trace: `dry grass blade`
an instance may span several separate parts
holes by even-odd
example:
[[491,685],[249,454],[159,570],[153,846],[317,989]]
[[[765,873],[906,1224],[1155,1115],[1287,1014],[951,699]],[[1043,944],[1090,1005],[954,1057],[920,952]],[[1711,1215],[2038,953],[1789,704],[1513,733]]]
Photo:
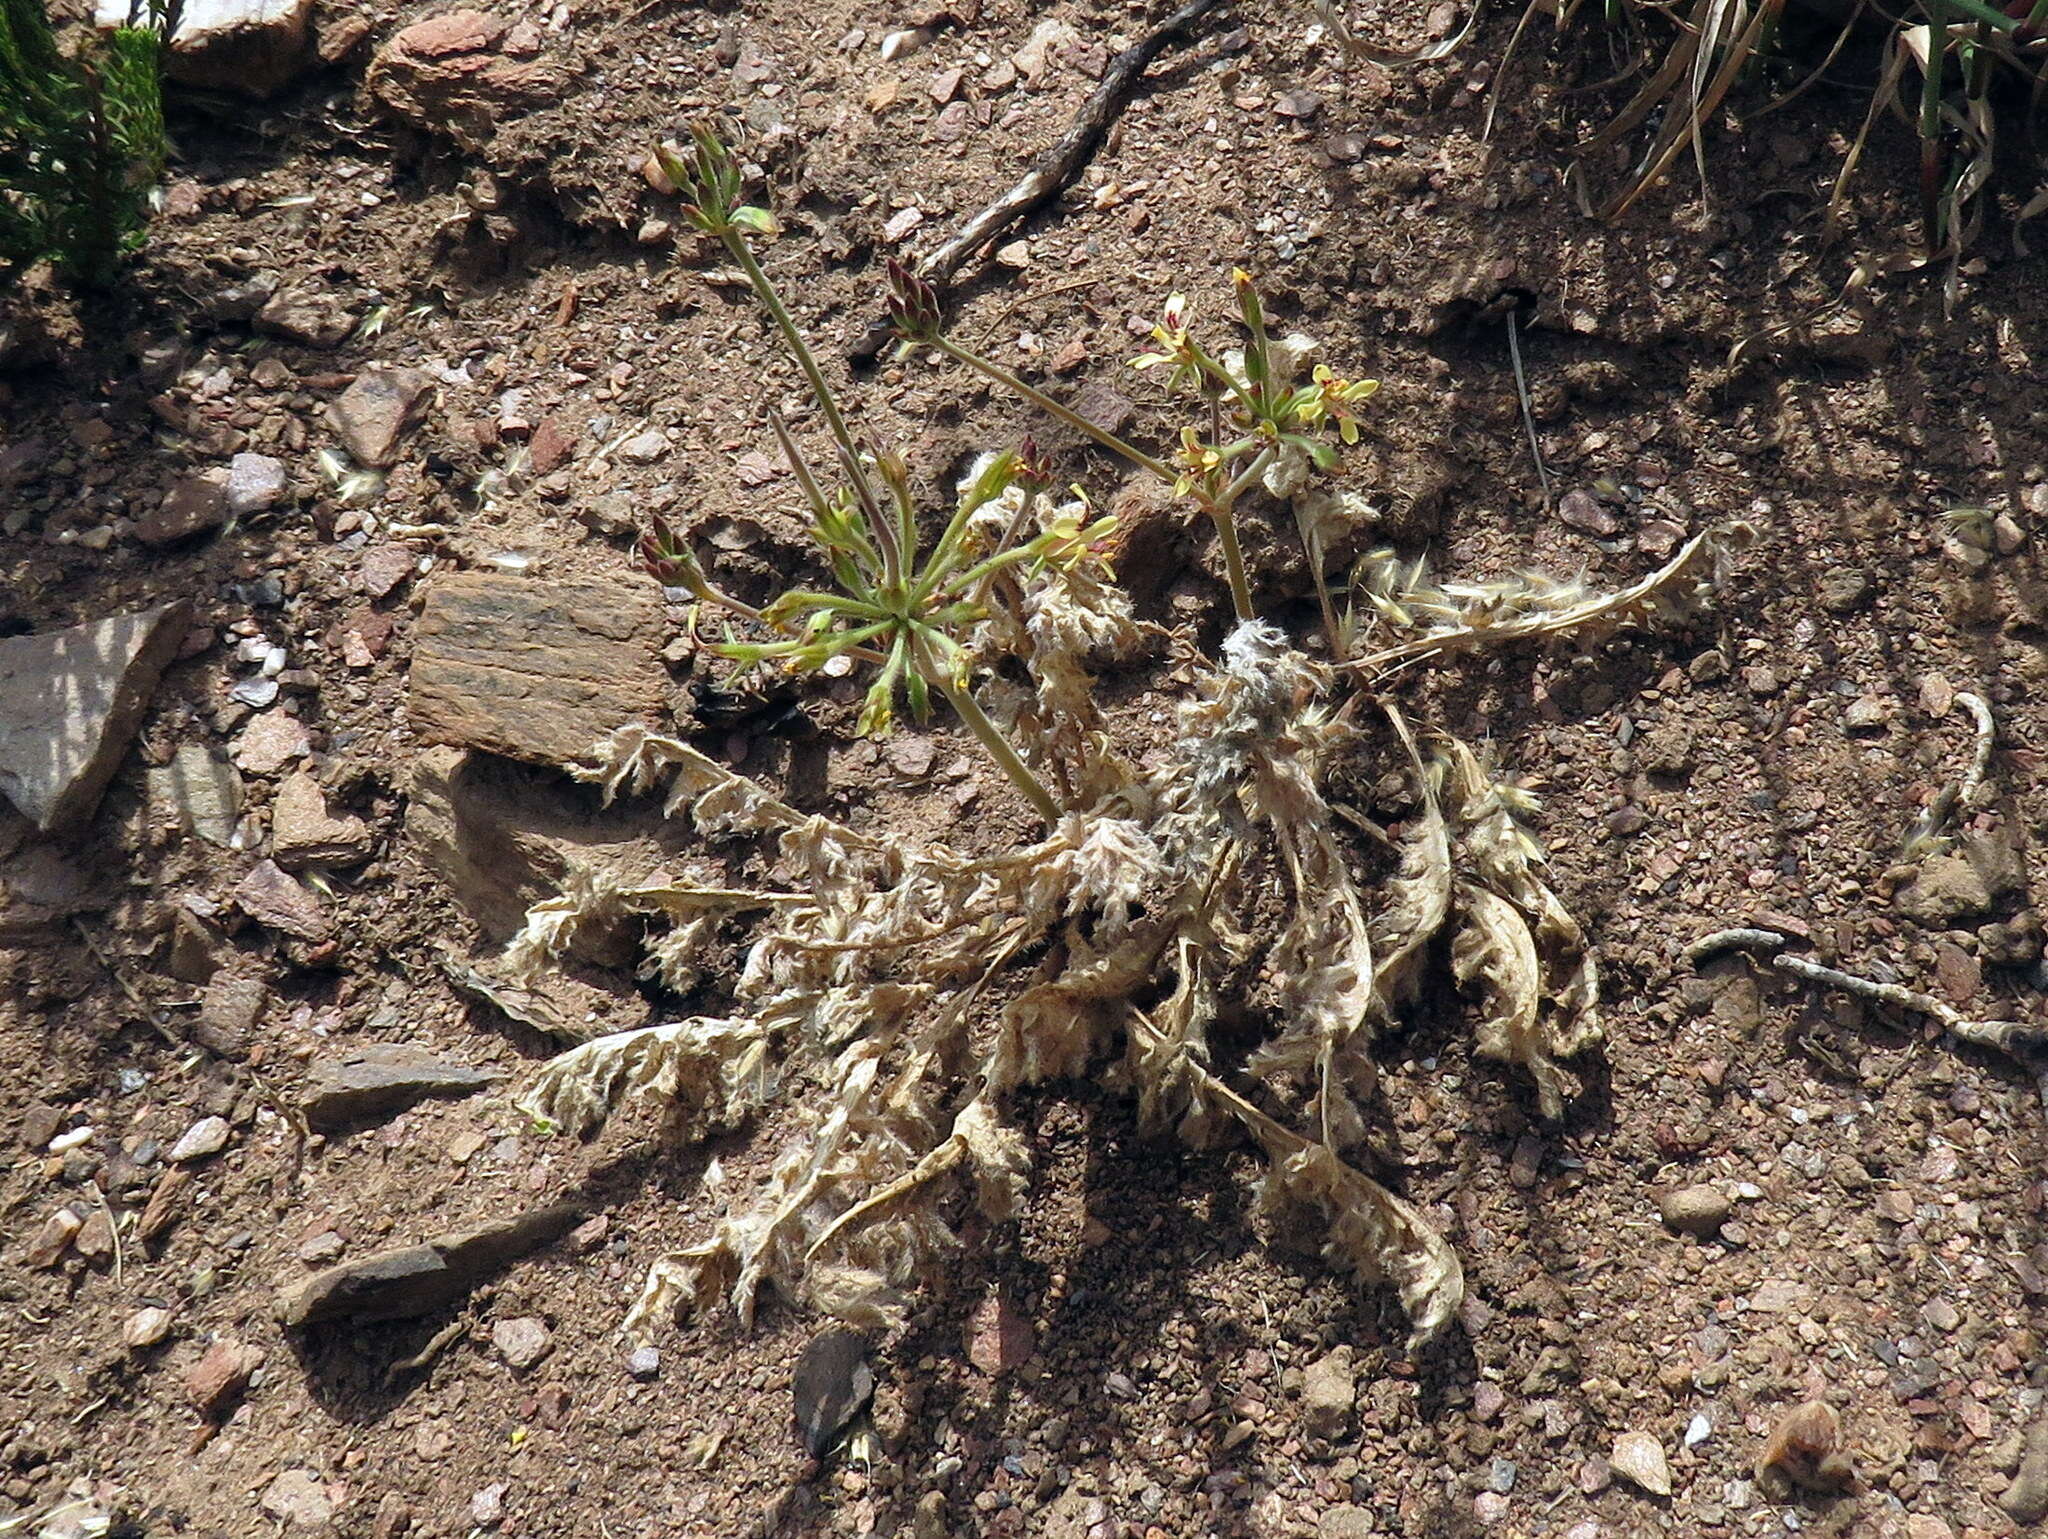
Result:
[[1682,111],[1666,111],[1663,125],[1645,156],[1641,170],[1598,211],[1602,219],[1618,218],[1691,146],[1699,158],[1703,196],[1707,178],[1701,141],[1703,122],[1714,113],[1753,58],[1759,40],[1782,12],[1784,0],[1765,0],[1753,9],[1739,0],[1701,0],[1659,72],[1615,122],[1585,146],[1573,171],[1579,175],[1585,162],[1615,144],[1653,112],[1667,106],[1681,79],[1690,83]]
[[1316,0],[1316,11],[1331,37],[1349,58],[1367,61],[1384,68],[1414,67],[1446,58],[1464,43],[1476,26],[1481,7],[1477,2],[1469,5],[1464,23],[1454,32],[1412,50],[1392,49],[1359,37],[1351,29],[1348,21],[1346,0]]

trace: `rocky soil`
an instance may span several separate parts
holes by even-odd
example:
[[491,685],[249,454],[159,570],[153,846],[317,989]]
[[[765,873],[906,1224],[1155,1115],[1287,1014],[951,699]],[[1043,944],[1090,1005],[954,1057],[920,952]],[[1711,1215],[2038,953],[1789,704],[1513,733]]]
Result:
[[[0,305],[0,1027],[0,1235],[0,1522],[34,1534],[1182,1536],[2007,1536],[2048,1512],[2041,1312],[2048,1276],[2039,1066],[1949,1041],[1930,1021],[1685,948],[1729,924],[1765,924],[1820,959],[1993,1019],[2043,1021],[2044,799],[2048,300],[1996,222],[1960,273],[1895,276],[1834,305],[1858,252],[1893,250],[1914,217],[1911,145],[1881,130],[1835,246],[1818,222],[1872,62],[1858,43],[1822,87],[1767,117],[1759,94],[1709,133],[1710,196],[1687,168],[1611,227],[1576,213],[1563,153],[1625,98],[1602,30],[1537,28],[1497,81],[1514,17],[1491,11],[1449,60],[1403,71],[1343,61],[1306,6],[1250,0],[1220,8],[1155,65],[1074,186],[961,274],[954,324],[1016,369],[1142,438],[1173,421],[1160,384],[1123,367],[1173,289],[1220,319],[1232,263],[1257,271],[1280,321],[1385,382],[1350,477],[1383,511],[1374,537],[1472,580],[1533,567],[1628,583],[1709,522],[1741,515],[1762,537],[1693,627],[1415,678],[1408,688],[1541,793],[1555,883],[1601,952],[1610,1040],[1562,1125],[1541,1124],[1525,1084],[1473,1057],[1463,1004],[1447,993],[1379,1052],[1403,1185],[1465,1257],[1471,1296],[1451,1339],[1414,1356],[1391,1298],[1357,1293],[1247,1214],[1248,1152],[1194,1155],[1140,1136],[1127,1103],[1093,1083],[1049,1087],[1024,1109],[1037,1169],[1023,1221],[975,1235],[902,1332],[849,1357],[803,1358],[821,1322],[775,1305],[748,1332],[718,1317],[636,1349],[618,1327],[648,1261],[703,1232],[718,1188],[775,1157],[778,1127],[680,1149],[644,1117],[587,1144],[543,1135],[512,1099],[561,1044],[677,1012],[600,943],[538,989],[509,986],[494,959],[526,908],[593,856],[652,872],[688,849],[647,803],[605,805],[554,768],[625,720],[662,722],[793,799],[875,831],[995,845],[1027,828],[1025,808],[949,724],[864,742],[852,733],[860,681],[734,695],[630,550],[649,510],[685,526],[748,600],[805,572],[798,507],[762,410],[797,387],[733,276],[640,172],[647,145],[719,110],[786,226],[769,263],[875,425],[931,484],[1028,426],[1101,501],[1142,512],[1105,457],[924,358],[845,363],[878,312],[882,257],[926,252],[1032,163],[1164,6],[969,0],[930,6],[581,0],[499,12],[300,4],[259,35],[192,39],[179,58],[173,178],[132,289],[85,307],[36,281]],[[1213,646],[1229,609],[1203,532],[1142,521],[1121,572],[1146,615]],[[1904,833],[1971,757],[1963,692],[1989,703],[1998,746],[1945,851],[1901,856]],[[873,1460],[811,1457],[792,1412],[873,1373]],[[1456,30],[1459,8],[1362,4],[1354,25],[1409,47]],[[1137,751],[1174,700],[1170,678],[1116,680]],[[1302,592],[1291,532],[1254,550],[1255,577],[1282,610]],[[1542,497],[1513,380],[1514,324],[1553,500]]]

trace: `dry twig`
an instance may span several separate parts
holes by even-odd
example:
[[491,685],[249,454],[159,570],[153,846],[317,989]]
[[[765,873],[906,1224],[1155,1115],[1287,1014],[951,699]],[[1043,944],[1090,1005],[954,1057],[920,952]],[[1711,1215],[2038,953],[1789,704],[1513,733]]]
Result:
[[2039,1045],[2048,1034],[2048,1028],[2022,1022],[1985,1021],[1967,1017],[1934,996],[1844,972],[1786,950],[1787,936],[1762,928],[1731,928],[1706,935],[1688,946],[1685,957],[1695,966],[1721,952],[1740,949],[1766,953],[1761,959],[1787,974],[1895,1008],[1932,1017],[1959,1040],[1994,1048],[2019,1058],[2023,1048]]
[[[943,293],[966,260],[1012,225],[1035,212],[1056,197],[1077,177],[1133,94],[1146,69],[1170,46],[1191,36],[1196,25],[1221,4],[1223,0],[1189,0],[1137,42],[1111,60],[1098,86],[1082,104],[1065,134],[1038,157],[1028,173],[967,220],[956,233],[917,262],[916,272]],[[885,317],[873,324],[848,353],[857,363],[876,359],[892,337],[890,323]]]

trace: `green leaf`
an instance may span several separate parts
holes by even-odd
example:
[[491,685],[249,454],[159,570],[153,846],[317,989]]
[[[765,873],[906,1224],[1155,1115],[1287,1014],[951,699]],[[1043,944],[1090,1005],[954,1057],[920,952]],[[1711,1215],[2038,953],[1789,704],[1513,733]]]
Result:
[[930,696],[929,687],[922,674],[910,669],[905,678],[905,688],[913,718],[921,723],[930,718]]

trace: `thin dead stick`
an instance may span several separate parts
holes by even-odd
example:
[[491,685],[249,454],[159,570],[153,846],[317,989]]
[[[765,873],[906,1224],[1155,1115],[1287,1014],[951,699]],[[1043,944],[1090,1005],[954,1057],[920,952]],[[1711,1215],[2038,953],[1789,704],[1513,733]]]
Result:
[[1519,343],[1519,329],[1514,308],[1510,307],[1506,315],[1507,338],[1521,412],[1542,495],[1542,507],[1547,513],[1553,506],[1552,484],[1541,449]]
[[171,1027],[162,1012],[136,988],[83,922],[74,915],[73,925],[88,950],[146,1022],[173,1048],[188,1049],[197,1045]]
[[975,346],[984,349],[993,339],[1004,323],[1026,304],[1049,299],[1068,292],[1097,285],[1104,281],[1101,273],[1057,284],[1047,289],[1022,292],[992,318],[984,328]]
[[1980,1021],[1965,1017],[1941,1000],[1896,985],[1859,977],[1815,962],[1804,956],[1784,951],[1788,939],[1777,932],[1756,928],[1736,928],[1713,932],[1687,947],[1686,959],[1695,965],[1720,952],[1735,949],[1772,953],[1764,958],[1770,965],[1793,976],[1903,1010],[1930,1016],[1961,1041],[1992,1047],[2018,1058],[2023,1047],[2040,1044],[2048,1029],[2022,1022]]
[[427,1367],[456,1339],[471,1329],[474,1321],[466,1315],[448,1323],[435,1333],[419,1351],[408,1357],[389,1364],[385,1369],[383,1381],[388,1389],[401,1375]]
[[1388,48],[1357,36],[1350,28],[1345,0],[1317,0],[1316,10],[1328,31],[1349,60],[1365,60],[1388,69],[1415,67],[1448,57],[1472,34],[1483,6],[1476,3],[1470,5],[1464,24],[1457,32],[1412,50]]
[[[1014,223],[1025,218],[1059,195],[1078,175],[1132,95],[1145,71],[1169,45],[1181,40],[1224,0],[1187,0],[1178,10],[1110,62],[1098,87],[1082,105],[1066,133],[1039,157],[1025,176],[966,221],[956,234],[916,262],[916,272],[943,292],[971,255]],[[853,361],[865,363],[877,357],[893,335],[888,321],[875,322],[849,352]]]
[[88,1183],[108,1224],[112,1248],[113,1279],[117,1290],[124,1285],[124,1248],[121,1240],[119,1221],[103,1188],[96,1183]]

